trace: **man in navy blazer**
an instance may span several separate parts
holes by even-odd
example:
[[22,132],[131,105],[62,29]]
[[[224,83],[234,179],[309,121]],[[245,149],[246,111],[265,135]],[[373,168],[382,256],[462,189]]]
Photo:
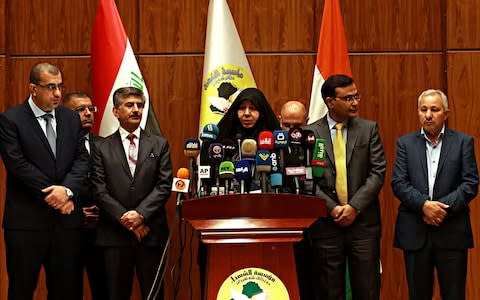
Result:
[[[129,300],[131,295],[134,271],[139,281],[142,299],[146,299],[152,289],[157,271],[162,263],[161,259],[169,234],[165,206],[170,194],[172,175],[169,145],[163,137],[150,135],[139,127],[145,102],[145,98],[142,91],[134,87],[125,87],[115,90],[113,97],[113,112],[120,124],[119,129],[99,143],[94,144],[91,152],[93,164],[91,179],[94,187],[94,195],[100,209],[99,221],[97,231],[96,243],[103,248],[106,270],[108,296],[110,300]],[[160,287],[159,296],[150,299],[163,299],[163,292]],[[152,291],[157,291],[158,285]]]
[[[7,171],[6,196],[3,224],[6,253],[7,270],[9,282],[8,299],[32,299],[37,283],[41,267],[45,269],[48,294],[48,299],[79,299],[82,277],[82,272],[80,256],[82,227],[82,207],[77,195],[89,171],[89,157],[83,142],[82,127],[78,114],[66,108],[59,106],[64,88],[60,69],[48,63],[39,63],[31,70],[29,87],[30,95],[24,103],[12,108],[0,115],[0,151]],[[54,132],[54,145],[50,146],[47,135],[49,121]],[[48,122],[45,118],[46,113],[52,114]]]
[[445,124],[448,116],[448,103],[446,95],[440,90],[428,89],[418,97],[418,113],[421,129],[398,139],[396,147],[396,155],[391,185],[395,195],[400,201],[396,223],[394,246],[403,249],[410,300],[432,299],[435,268],[437,272],[442,300],[458,300],[465,299],[465,291],[467,267],[468,249],[474,247],[469,212],[469,203],[477,195],[478,185],[478,177],[473,138],[457,131],[447,128]]
[[[373,121],[364,119],[358,117],[358,109],[361,98],[353,79],[345,75],[331,75],[322,86],[322,97],[328,109],[328,115],[304,128],[313,131],[316,137],[325,139],[326,166],[322,177],[314,178],[315,194],[326,201],[328,216],[317,220],[309,229],[309,237],[312,244],[312,253],[313,257],[312,272],[313,286],[315,290],[315,299],[326,299],[333,300],[346,299],[345,274],[347,263],[350,273],[350,280],[354,299],[372,300],[380,298],[380,247],[381,223],[379,193],[384,181],[386,162],[377,124]],[[342,134],[346,150],[347,195],[344,204],[337,192],[336,179],[337,175],[334,151],[334,140],[338,133],[336,127],[339,122],[343,124]]]

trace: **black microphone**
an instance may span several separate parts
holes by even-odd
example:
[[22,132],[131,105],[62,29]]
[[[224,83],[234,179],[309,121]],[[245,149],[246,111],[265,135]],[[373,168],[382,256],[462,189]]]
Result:
[[200,152],[200,142],[198,138],[187,138],[185,139],[184,148],[184,155],[189,158],[189,166],[190,180],[191,184],[189,190],[190,194],[192,194],[192,190],[193,190],[193,194],[196,194],[196,189],[195,187],[197,179],[197,165],[196,160]]
[[280,157],[278,167],[279,165],[279,172],[283,172],[285,164],[285,160],[284,149],[287,149],[289,144],[289,138],[288,131],[284,130],[276,130],[274,131],[273,131],[275,150],[279,152]]
[[223,161],[224,155],[223,145],[219,143],[212,143],[210,146],[208,151],[210,160],[213,164],[214,166],[214,170],[213,175],[214,173],[214,178],[211,178],[216,180],[216,184],[217,190],[215,194],[219,196],[220,188],[218,172],[219,164]]
[[208,151],[211,143],[215,142],[218,134],[218,128],[216,124],[211,123],[205,125],[202,130],[200,134],[200,138],[202,142],[200,150],[200,165],[198,169],[199,184],[199,188],[197,192],[201,196],[206,196],[210,194],[211,190],[211,181],[210,177],[211,173],[211,164]]
[[236,144],[230,139],[223,139],[221,142],[222,146],[223,144],[224,153],[224,157],[226,161],[233,161],[235,156],[238,154],[238,150]]
[[312,130],[305,129],[304,131],[303,129],[303,144],[305,151],[305,157],[306,175],[306,179],[309,180],[313,179],[312,173],[311,160],[311,150],[312,152],[315,146],[315,142],[316,138]]

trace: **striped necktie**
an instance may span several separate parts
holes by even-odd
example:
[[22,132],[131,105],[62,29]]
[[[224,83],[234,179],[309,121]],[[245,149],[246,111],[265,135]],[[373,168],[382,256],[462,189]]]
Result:
[[128,138],[130,142],[128,150],[128,162],[129,166],[132,176],[134,175],[137,161],[137,157],[138,153],[137,151],[137,147],[135,143],[135,135],[132,133],[131,132],[128,136]]

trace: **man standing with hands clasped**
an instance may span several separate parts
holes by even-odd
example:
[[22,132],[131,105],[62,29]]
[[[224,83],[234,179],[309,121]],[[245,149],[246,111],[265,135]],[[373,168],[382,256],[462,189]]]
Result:
[[326,162],[323,177],[315,178],[314,194],[326,201],[328,216],[317,220],[309,229],[309,235],[312,246],[313,261],[312,266],[312,277],[315,294],[315,299],[325,299],[334,300],[345,299],[346,288],[345,279],[346,265],[348,261],[353,299],[373,300],[379,299],[380,289],[380,208],[378,195],[383,184],[386,166],[383,149],[376,122],[358,118],[358,108],[361,98],[353,79],[345,75],[332,75],[323,84],[321,93],[328,110],[327,116],[304,128],[313,131],[316,137],[325,139]]
[[[143,300],[147,298],[153,284],[169,234],[165,206],[170,194],[172,179],[171,163],[168,143],[164,138],[148,134],[140,128],[145,99],[142,91],[134,87],[123,87],[116,90],[113,95],[113,113],[120,123],[119,130],[93,146],[91,153],[93,162],[92,175],[92,182],[94,186],[94,194],[100,208],[99,223],[97,227],[97,244],[103,248],[107,276],[108,295],[110,300],[129,300],[131,295],[134,271],[138,277]],[[163,290],[161,289],[158,296],[150,299],[163,299]]]
[[400,201],[396,224],[394,246],[403,249],[410,300],[431,300],[433,294],[434,268],[437,272],[442,300],[465,300],[465,291],[467,268],[468,248],[474,247],[469,212],[469,203],[478,193],[478,175],[473,138],[457,131],[447,128],[445,124],[449,113],[447,97],[441,90],[428,89],[418,97],[418,113],[421,129],[398,139],[396,147],[396,156],[391,185],[395,195]]
[[30,73],[29,84],[30,95],[24,102],[0,115],[0,152],[7,171],[6,196],[4,216],[3,221],[8,279],[8,300],[31,300],[36,289],[41,267],[44,266],[49,300],[81,299],[82,276],[81,253],[82,223],[82,211],[78,193],[87,176],[89,168],[89,158],[83,142],[82,127],[77,113],[60,106],[64,86],[60,70],[54,65],[47,63],[39,63],[33,67]]

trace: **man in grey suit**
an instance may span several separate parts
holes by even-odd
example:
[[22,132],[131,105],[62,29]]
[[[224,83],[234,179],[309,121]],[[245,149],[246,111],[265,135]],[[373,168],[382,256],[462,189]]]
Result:
[[465,291],[467,268],[468,248],[474,247],[469,212],[469,203],[478,193],[478,177],[473,138],[457,131],[447,128],[445,124],[449,113],[447,97],[442,91],[430,89],[423,92],[418,99],[418,113],[421,129],[397,139],[396,156],[391,185],[396,196],[400,201],[396,224],[394,246],[404,250],[404,257],[410,300],[432,299],[435,268],[437,272],[442,300],[458,300],[465,299]]
[[313,131],[316,137],[325,139],[326,166],[322,177],[314,178],[314,194],[326,201],[328,216],[317,220],[309,229],[309,236],[313,249],[312,278],[315,291],[315,299],[327,299],[334,300],[345,299],[345,272],[348,263],[353,298],[368,300],[379,299],[380,289],[380,249],[381,221],[378,195],[383,184],[386,166],[383,149],[376,122],[358,118],[358,106],[361,98],[353,79],[345,75],[333,75],[324,82],[321,90],[328,112],[326,116],[305,128]]
[[[94,186],[94,194],[100,208],[100,215],[97,230],[97,245],[103,247],[109,300],[129,300],[131,295],[134,271],[135,269],[139,281],[143,299],[146,299],[152,287],[169,234],[165,206],[170,194],[172,179],[171,163],[168,143],[164,138],[148,134],[139,127],[145,102],[143,91],[133,87],[124,87],[116,90],[113,95],[113,112],[120,124],[119,130],[91,148],[93,165],[91,178]],[[148,299],[163,299],[163,290],[159,290],[158,297]]]
[[81,299],[82,270],[81,259],[82,210],[78,195],[89,169],[89,157],[83,142],[82,128],[78,114],[66,108],[59,106],[64,88],[61,71],[55,66],[48,63],[39,63],[33,67],[30,73],[29,86],[30,96],[21,104],[8,110],[0,116],[0,152],[7,171],[6,196],[4,216],[3,221],[7,268],[9,282],[8,299],[16,300],[33,299],[42,265],[45,271],[49,300]]

